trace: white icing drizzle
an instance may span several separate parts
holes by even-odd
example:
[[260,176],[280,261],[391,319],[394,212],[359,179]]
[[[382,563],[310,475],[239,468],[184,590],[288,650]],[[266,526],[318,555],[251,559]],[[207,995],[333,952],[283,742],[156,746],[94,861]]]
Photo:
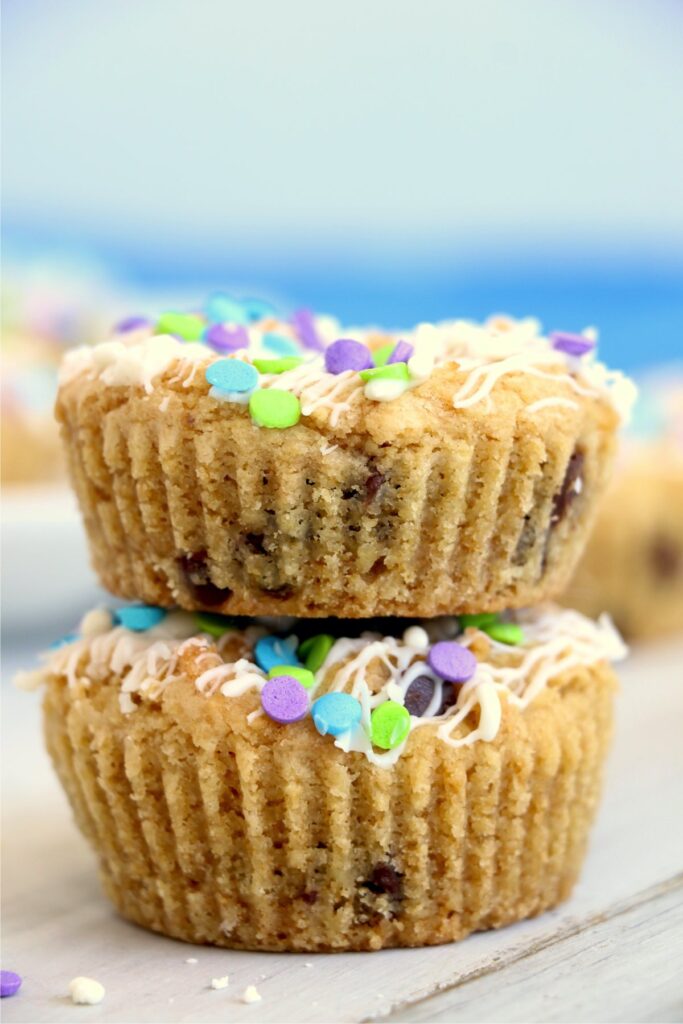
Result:
[[[425,635],[453,635],[448,622],[409,627],[401,639],[368,633],[356,638],[337,639],[316,678],[310,701],[323,691],[344,691],[359,699],[362,717],[358,728],[333,740],[340,750],[361,752],[375,765],[386,767],[397,762],[407,741],[390,751],[376,751],[370,739],[372,710],[388,699],[404,704],[409,687],[421,675],[433,681],[433,695],[422,717],[411,716],[411,731],[432,724],[438,739],[455,748],[495,738],[506,701],[523,709],[553,681],[570,670],[608,660],[617,661],[628,651],[606,615],[595,623],[576,612],[549,606],[514,614],[524,633],[524,643],[516,648],[487,639],[490,648],[486,660],[478,660],[474,676],[459,688],[455,705],[439,716],[445,685],[426,664]],[[190,651],[200,672],[194,680],[195,689],[205,697],[237,698],[252,690],[261,691],[267,675],[247,657],[227,661],[236,633],[228,631],[215,642],[207,634],[197,634],[194,619],[189,613],[173,612],[154,628],[140,634],[114,625],[108,612],[90,612],[82,622],[82,637],[43,655],[44,667],[37,673],[23,673],[16,683],[31,690],[52,675],[64,676],[71,687],[88,686],[115,673],[121,680],[119,707],[124,714],[134,713],[140,699],[157,700],[170,683],[187,678],[181,666],[183,655]],[[239,635],[245,651],[267,630],[257,624]],[[470,647],[482,634],[471,628],[458,642]],[[376,688],[371,690],[370,665],[378,673]],[[258,707],[248,714],[250,724],[263,714]],[[470,716],[478,707],[478,721],[473,725]]]
[[525,411],[530,414],[534,414],[544,409],[552,407],[564,407],[574,409],[579,408],[578,403],[573,400],[557,396],[559,397],[550,397],[542,399],[530,404]]
[[[532,415],[552,405],[571,408],[571,399],[560,393],[567,388],[584,398],[607,397],[622,418],[627,421],[636,393],[635,385],[620,373],[608,370],[592,353],[579,358],[556,351],[549,339],[540,335],[537,321],[530,319],[515,321],[497,316],[484,325],[460,321],[418,325],[413,331],[400,332],[400,336],[413,344],[415,352],[408,362],[410,381],[377,378],[365,384],[354,370],[335,375],[326,373],[323,356],[301,349],[306,362],[286,373],[261,375],[260,387],[288,390],[300,397],[303,417],[326,409],[332,427],[364,396],[372,401],[390,401],[426,380],[437,367],[454,362],[465,377],[453,398],[454,409],[466,409],[488,400],[497,383],[508,374],[526,374],[555,383],[559,393],[531,403],[526,409]],[[189,343],[168,335],[154,335],[149,327],[93,347],[85,346],[66,353],[59,376],[62,384],[85,372],[109,385],[142,385],[148,393],[152,391],[154,379],[174,367],[176,372],[169,383],[190,387],[207,364],[220,358],[238,358],[250,362],[259,357],[278,357],[264,342],[265,335],[271,332],[296,341],[291,325],[268,319],[247,328],[251,346],[222,356],[203,343]],[[372,329],[343,329],[329,318],[317,317],[316,329],[327,344],[341,335],[367,341],[377,331]],[[588,328],[583,335],[593,341],[596,331]]]

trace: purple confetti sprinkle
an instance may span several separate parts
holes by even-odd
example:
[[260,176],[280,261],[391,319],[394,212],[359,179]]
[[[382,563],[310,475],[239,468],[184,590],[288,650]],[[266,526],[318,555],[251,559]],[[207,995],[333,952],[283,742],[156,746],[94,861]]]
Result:
[[316,329],[314,317],[312,311],[306,308],[302,308],[295,311],[290,318],[290,322],[297,336],[304,347],[322,352],[325,347]]
[[147,318],[143,316],[130,316],[117,323],[114,329],[115,333],[127,333],[150,325],[151,321]]
[[18,991],[21,986],[22,982],[21,976],[12,971],[4,970],[0,970],[0,997],[4,998],[12,996]]
[[220,322],[209,327],[204,333],[204,341],[217,351],[222,353],[231,352],[249,347],[249,336],[247,330],[242,326],[227,326]]
[[261,692],[261,701],[263,709],[270,718],[281,724],[288,724],[296,722],[302,719],[309,713],[309,702],[306,690],[300,682],[291,676],[284,675],[275,677],[266,683]]
[[581,356],[586,354],[595,348],[595,342],[585,336],[564,332],[557,331],[550,334],[550,339],[554,349],[572,356]]
[[431,647],[427,660],[429,665],[438,676],[450,682],[464,682],[470,679],[476,671],[477,661],[474,655],[467,647],[452,641],[444,641],[437,643]]
[[411,344],[403,340],[399,340],[387,361],[387,365],[403,362],[407,362],[414,354],[414,346]]
[[331,344],[325,351],[325,363],[327,371],[334,374],[339,374],[345,371],[359,371],[372,368],[374,364],[370,350],[363,343],[350,339],[339,339]]

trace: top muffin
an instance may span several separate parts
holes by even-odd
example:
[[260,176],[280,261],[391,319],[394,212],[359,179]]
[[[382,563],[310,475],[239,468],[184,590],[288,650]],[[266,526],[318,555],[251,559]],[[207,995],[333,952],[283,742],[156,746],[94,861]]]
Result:
[[480,326],[458,320],[393,334],[374,329],[342,330],[335,321],[300,310],[286,320],[277,320],[262,302],[241,303],[214,295],[203,314],[166,313],[154,322],[135,317],[121,325],[112,341],[71,351],[63,361],[57,410],[97,572],[110,592],[157,605],[234,614],[362,617],[378,615],[430,616],[525,606],[553,597],[563,589],[578,557],[609,473],[619,422],[627,413],[635,391],[629,381],[597,362],[593,333],[540,335],[536,321],[497,317]]

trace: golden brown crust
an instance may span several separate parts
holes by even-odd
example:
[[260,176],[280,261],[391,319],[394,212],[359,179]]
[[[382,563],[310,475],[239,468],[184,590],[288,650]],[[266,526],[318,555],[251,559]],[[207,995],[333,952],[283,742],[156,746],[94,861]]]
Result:
[[49,681],[43,709],[47,744],[79,825],[97,852],[105,890],[122,914],[141,925],[183,940],[239,948],[279,950],[338,950],[438,944],[537,914],[567,898],[578,874],[599,795],[603,760],[610,737],[614,676],[605,665],[572,669],[523,711],[506,702],[497,739],[454,749],[436,738],[431,724],[412,732],[405,753],[391,770],[374,766],[361,755],[344,753],[315,731],[310,719],[284,728],[262,717],[248,724],[246,715],[257,699],[252,692],[237,700],[199,695],[190,677],[171,682],[156,702],[146,701],[128,716],[119,711],[119,679],[71,686],[55,675]]
[[[141,387],[107,386],[81,375],[62,386],[56,408],[97,571],[104,585],[116,595],[165,606],[212,609],[227,614],[291,614],[305,616],[435,615],[526,606],[551,598],[564,588],[582,547],[612,462],[617,416],[605,397],[577,396],[561,377],[551,380],[511,373],[497,382],[493,400],[454,410],[452,397],[466,377],[454,364],[445,364],[424,383],[390,403],[360,399],[335,427],[322,409],[285,431],[270,430],[253,425],[245,408],[211,399],[201,372],[187,388],[166,374],[148,395]],[[528,406],[544,399],[570,396],[575,406],[551,405],[530,414]],[[580,492],[565,493],[580,477]]]

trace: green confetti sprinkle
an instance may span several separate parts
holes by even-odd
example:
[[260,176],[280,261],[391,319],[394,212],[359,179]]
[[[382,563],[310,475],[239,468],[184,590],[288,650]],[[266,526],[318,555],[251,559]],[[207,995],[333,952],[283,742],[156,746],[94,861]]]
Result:
[[193,616],[196,626],[203,632],[217,638],[225,634],[226,632],[233,631],[236,627],[232,620],[224,616],[214,613],[196,612]]
[[199,341],[202,337],[207,324],[202,317],[192,314],[186,314],[169,311],[161,314],[156,325],[156,333],[176,335],[188,341]]
[[383,379],[409,381],[410,375],[406,363],[401,362],[360,371],[360,376],[362,380],[366,382],[378,379]]
[[320,634],[309,638],[301,643],[298,649],[297,654],[300,659],[311,672],[317,672],[323,665],[335,641],[331,635],[324,634]]
[[279,358],[261,358],[253,360],[253,364],[262,374],[279,374],[293,369],[301,365],[304,361],[302,357],[288,356]]
[[287,665],[278,665],[269,670],[268,675],[268,680],[280,676],[288,676],[296,679],[307,689],[311,688],[315,682],[315,678],[313,672],[307,668]]
[[390,700],[381,704],[371,712],[371,738],[373,745],[386,750],[394,749],[404,741],[410,729],[410,714],[404,706],[394,701]]
[[500,621],[500,617],[498,613],[478,613],[480,614],[459,615],[460,626],[463,630],[468,627],[472,627],[483,630],[486,630],[488,626],[496,624]]
[[520,626],[514,623],[498,622],[485,627],[484,630],[489,637],[494,640],[507,645],[518,645],[524,643],[524,635]]
[[395,347],[395,342],[390,343],[380,347],[373,352],[373,359],[376,367],[381,367],[385,366]]
[[252,418],[258,425],[269,428],[283,429],[295,425],[300,419],[301,409],[299,400],[293,393],[272,388],[253,391],[249,401],[249,408]]

